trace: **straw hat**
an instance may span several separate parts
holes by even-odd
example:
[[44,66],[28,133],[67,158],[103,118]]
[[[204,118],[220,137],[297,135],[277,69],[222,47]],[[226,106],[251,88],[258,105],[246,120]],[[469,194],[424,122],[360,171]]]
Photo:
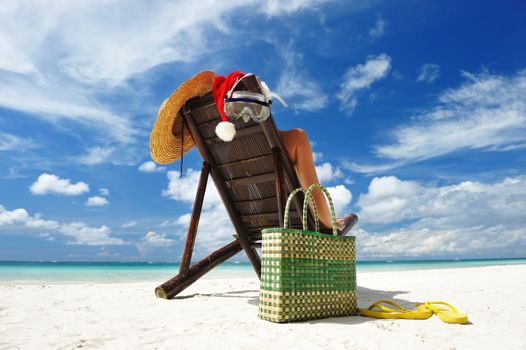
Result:
[[194,145],[190,132],[187,126],[183,126],[183,118],[180,110],[189,99],[206,94],[212,90],[212,81],[217,75],[210,71],[202,71],[192,78],[186,81],[167,99],[161,105],[157,119],[151,133],[150,142],[150,148],[152,159],[159,164],[167,164],[177,160],[184,154],[188,152]]

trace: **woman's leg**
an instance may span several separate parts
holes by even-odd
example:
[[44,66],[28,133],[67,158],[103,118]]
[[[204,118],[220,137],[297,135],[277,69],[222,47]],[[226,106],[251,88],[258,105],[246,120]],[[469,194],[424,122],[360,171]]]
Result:
[[[311,184],[319,182],[318,179],[315,168],[312,151],[308,137],[305,131],[301,129],[293,129],[285,131],[279,131],[282,142],[296,168],[299,175],[301,186],[306,189]],[[332,227],[330,213],[325,197],[322,191],[318,189],[313,191],[313,195],[318,211],[319,219],[322,225],[326,227]]]

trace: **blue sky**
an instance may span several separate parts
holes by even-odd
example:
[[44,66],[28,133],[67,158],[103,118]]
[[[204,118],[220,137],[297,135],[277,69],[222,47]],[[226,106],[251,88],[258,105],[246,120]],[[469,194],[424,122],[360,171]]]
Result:
[[[289,102],[288,110],[277,104],[272,111],[279,129],[305,128],[313,144],[320,181],[330,187],[339,213],[358,212],[361,221],[355,231],[360,259],[411,258],[526,257],[526,48],[526,7],[522,1],[394,1],[295,1],[284,3],[273,1],[184,2],[150,1],[128,3],[121,1],[58,2],[5,2],[0,5],[0,214],[0,260],[117,260],[176,261],[180,258],[201,161],[195,148],[185,158],[184,176],[179,178],[179,163],[155,167],[149,155],[149,135],[161,103],[186,79],[205,69],[225,75],[234,70],[256,73]],[[216,192],[212,189],[207,193],[195,254],[200,257],[232,239],[232,229]]]

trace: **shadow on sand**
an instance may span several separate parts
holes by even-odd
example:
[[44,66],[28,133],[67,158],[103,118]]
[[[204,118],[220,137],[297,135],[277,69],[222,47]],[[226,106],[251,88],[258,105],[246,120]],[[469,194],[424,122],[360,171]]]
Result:
[[[254,298],[254,295],[248,293],[259,293],[259,290],[241,290],[237,291],[233,291],[214,293],[195,293],[190,295],[178,296],[174,297],[173,300],[193,298],[194,297],[220,297],[241,298],[247,298],[256,299],[256,306],[258,302],[258,297]],[[253,303],[250,300],[249,303]]]
[[[409,309],[414,309],[416,304],[422,302],[417,300],[411,301],[400,298],[400,295],[408,293],[408,291],[392,290],[376,290],[358,286],[357,289],[358,303],[358,307],[362,308],[366,308],[375,301],[383,299],[391,300]],[[249,290],[240,290],[215,293],[196,293],[189,295],[175,297],[172,299],[185,299],[197,297],[215,297],[238,298],[245,298],[249,304],[254,305],[256,308],[259,304],[259,297],[253,295],[259,293],[259,289],[251,289]],[[374,318],[349,316],[350,317],[336,317],[316,320],[304,321],[310,324],[328,323],[339,324],[356,324],[370,321],[379,320]]]

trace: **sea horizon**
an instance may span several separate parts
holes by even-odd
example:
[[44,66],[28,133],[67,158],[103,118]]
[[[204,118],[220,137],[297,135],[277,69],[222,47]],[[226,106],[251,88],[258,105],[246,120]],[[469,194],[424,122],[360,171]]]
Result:
[[[153,281],[161,283],[178,274],[179,262],[115,261],[0,261],[0,283],[84,283],[139,282]],[[472,258],[468,259],[455,258],[451,259],[405,259],[361,260],[357,261],[357,272],[375,272],[461,268],[508,265],[526,264],[526,258]],[[225,262],[212,270],[204,276],[208,278],[248,278],[255,277],[251,264],[247,262]]]

